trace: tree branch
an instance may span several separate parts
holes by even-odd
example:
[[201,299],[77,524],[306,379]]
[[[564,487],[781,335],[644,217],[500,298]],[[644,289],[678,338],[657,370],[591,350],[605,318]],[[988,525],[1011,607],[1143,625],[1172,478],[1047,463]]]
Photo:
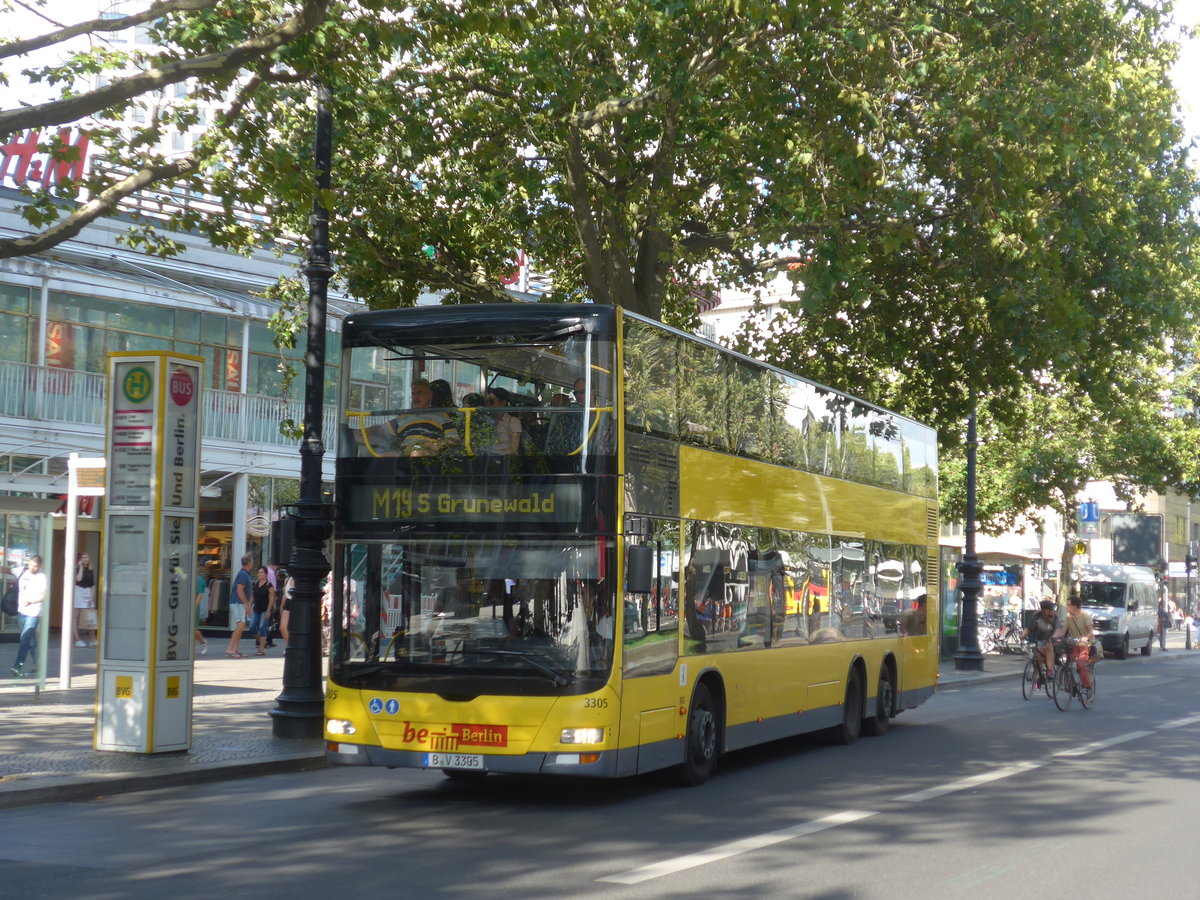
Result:
[[115,19],[98,18],[60,29],[37,37],[0,44],[0,59],[21,55],[66,41],[78,36],[95,32],[111,32],[123,30],[148,21],[152,21],[168,13],[182,11],[198,11],[216,6],[218,0],[160,0],[145,11]]
[[[169,161],[162,161],[148,165],[111,185],[74,210],[70,215],[49,228],[35,234],[16,238],[0,239],[0,259],[12,258],[41,252],[77,235],[87,226],[98,218],[114,211],[122,201],[139,191],[161,181],[195,173],[211,155],[211,149],[206,153],[189,153]],[[264,78],[257,73],[241,88],[237,97],[215,120],[213,128],[206,137],[237,119]]]
[[603,250],[590,202],[589,193],[583,180],[583,175],[587,168],[576,129],[568,129],[563,165],[564,175],[570,201],[570,205],[586,263],[586,279],[596,302],[605,302],[609,295],[608,286],[602,262]]
[[200,167],[202,160],[191,153],[173,160],[145,167],[106,189],[78,208],[69,216],[49,228],[35,234],[16,238],[0,239],[0,259],[29,255],[48,249],[79,234],[82,229],[99,217],[113,211],[122,200],[134,193],[160,181],[192,173]]
[[81,95],[23,108],[0,111],[0,135],[80,120],[99,110],[111,107],[145,93],[193,77],[210,80],[224,76],[231,77],[250,63],[291,42],[318,26],[324,20],[330,0],[305,0],[303,8],[279,28],[246,41],[226,51],[189,59],[180,60],[117,80],[104,87]]
[[514,298],[500,284],[475,274],[469,273],[459,267],[446,265],[437,258],[431,259],[422,255],[400,259],[371,236],[364,227],[356,226],[351,231],[358,239],[371,246],[379,262],[388,268],[403,272],[416,266],[424,270],[424,279],[431,287],[457,290],[482,302],[513,302]]
[[[644,111],[661,102],[668,95],[669,89],[667,85],[661,85],[636,96],[621,98],[611,98],[601,102],[589,110],[577,113],[570,117],[569,125],[583,132],[612,119],[622,118]],[[729,52],[747,48],[777,33],[772,26],[766,25],[730,42],[727,46],[711,46],[695,54],[688,62],[686,68],[688,80],[717,73],[729,66]]]

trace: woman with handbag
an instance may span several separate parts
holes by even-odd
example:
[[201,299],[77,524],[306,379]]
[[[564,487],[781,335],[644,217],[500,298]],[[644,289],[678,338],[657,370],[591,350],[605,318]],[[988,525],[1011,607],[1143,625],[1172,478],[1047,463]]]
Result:
[[257,578],[251,587],[252,601],[252,615],[249,628],[249,634],[256,638],[258,646],[255,655],[261,656],[265,655],[265,647],[269,633],[269,622],[275,607],[275,590],[269,582],[267,566],[259,566],[257,573]]
[[[73,621],[76,648],[95,647],[98,624],[95,602],[95,576],[90,564],[90,559],[87,553],[80,553],[74,574]],[[89,633],[91,638],[85,638]]]

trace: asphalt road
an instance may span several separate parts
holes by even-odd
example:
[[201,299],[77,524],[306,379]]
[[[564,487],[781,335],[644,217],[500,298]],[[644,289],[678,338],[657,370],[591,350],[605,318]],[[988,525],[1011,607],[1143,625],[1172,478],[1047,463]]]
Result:
[[1108,896],[1187,898],[1197,897],[1196,826],[1200,804],[1200,655],[1179,652],[1142,664],[1102,663],[1096,706],[1061,713],[1043,696],[1023,702],[1016,681],[972,685],[942,692],[923,708],[903,714],[883,738],[864,738],[849,749],[798,739],[728,756],[715,780],[700,788],[677,788],[655,777],[612,783],[490,776],[478,784],[451,783],[435,772],[335,769],[0,811],[0,896],[17,898],[290,897],[551,898],[574,897],[882,898]]

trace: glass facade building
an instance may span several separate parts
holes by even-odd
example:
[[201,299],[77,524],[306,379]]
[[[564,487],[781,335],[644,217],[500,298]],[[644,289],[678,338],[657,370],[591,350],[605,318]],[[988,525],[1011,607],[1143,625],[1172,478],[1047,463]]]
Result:
[[[173,259],[159,260],[125,248],[116,239],[129,225],[117,219],[98,222],[48,254],[0,261],[0,553],[0,578],[9,578],[35,552],[44,556],[52,587],[51,625],[60,625],[68,458],[104,456],[105,386],[108,354],[118,351],[170,351],[200,356],[204,361],[200,530],[195,551],[208,588],[207,609],[202,602],[203,626],[218,633],[228,627],[229,583],[246,551],[265,563],[287,563],[282,548],[272,545],[272,525],[298,497],[299,441],[281,429],[282,421],[303,421],[303,346],[288,351],[277,348],[267,321],[277,308],[260,294],[282,276],[296,276],[300,259],[265,251],[245,257],[212,249],[201,237],[177,236],[185,251]],[[334,437],[332,403],[338,391],[341,318],[360,306],[333,296],[328,307],[325,437],[328,443]],[[104,572],[100,499],[79,509],[78,551],[90,554],[95,571]],[[0,235],[27,233],[28,229],[14,210],[15,191],[0,187]],[[0,620],[0,640],[12,640],[18,623]],[[330,454],[326,480],[333,480]],[[300,374],[289,385],[289,369]]]

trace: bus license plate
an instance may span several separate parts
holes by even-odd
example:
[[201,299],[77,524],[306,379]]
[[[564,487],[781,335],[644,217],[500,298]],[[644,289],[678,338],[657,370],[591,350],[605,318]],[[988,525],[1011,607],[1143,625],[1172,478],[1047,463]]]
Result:
[[432,753],[425,753],[424,758],[424,766],[428,768],[459,769],[465,769],[484,770],[483,756],[478,754]]

